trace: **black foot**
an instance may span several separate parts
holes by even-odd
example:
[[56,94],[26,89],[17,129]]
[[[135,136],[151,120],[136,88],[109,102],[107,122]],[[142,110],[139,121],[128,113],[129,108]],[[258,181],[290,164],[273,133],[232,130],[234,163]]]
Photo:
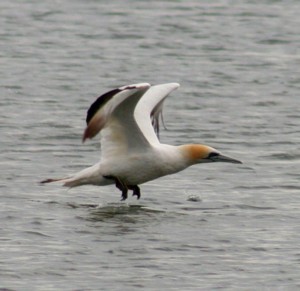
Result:
[[140,199],[141,195],[140,190],[140,188],[136,185],[132,186],[128,186],[128,189],[133,190],[133,196],[137,196],[137,199]]
[[111,179],[115,181],[115,185],[122,193],[121,197],[122,197],[121,201],[123,201],[127,199],[128,197],[127,192],[128,194],[128,188],[126,184],[121,181],[118,177],[110,176],[104,176],[104,178]]

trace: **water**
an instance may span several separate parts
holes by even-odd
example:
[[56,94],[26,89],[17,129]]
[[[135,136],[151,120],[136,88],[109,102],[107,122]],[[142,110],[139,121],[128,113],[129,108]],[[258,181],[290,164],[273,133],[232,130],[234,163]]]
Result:
[[[0,103],[1,163],[0,287],[12,290],[259,290],[296,290],[300,288],[299,214],[300,116],[299,110],[300,68],[299,1],[109,1],[14,1],[3,0],[0,5],[1,59],[0,82],[1,90]],[[120,194],[114,187],[85,187],[68,191],[56,185],[39,186],[38,181],[75,172],[94,163],[99,157],[98,139],[81,145],[86,110],[97,95],[118,86],[138,82],[179,82],[182,87],[167,100],[164,117],[168,130],[161,133],[162,142],[177,144],[192,142],[205,143],[243,161],[244,165],[216,164],[195,166],[181,173],[142,185],[141,201],[131,197],[125,202],[119,202]]]

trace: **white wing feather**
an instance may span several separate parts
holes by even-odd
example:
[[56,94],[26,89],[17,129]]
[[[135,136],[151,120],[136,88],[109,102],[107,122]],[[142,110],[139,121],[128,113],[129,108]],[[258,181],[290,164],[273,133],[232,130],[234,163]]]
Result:
[[180,86],[178,83],[168,83],[164,84],[161,84],[150,87],[146,92],[138,103],[135,110],[134,115],[137,123],[146,138],[150,144],[158,144],[159,142],[158,136],[157,136],[159,128],[159,118],[162,113],[163,103],[166,98],[169,94]]

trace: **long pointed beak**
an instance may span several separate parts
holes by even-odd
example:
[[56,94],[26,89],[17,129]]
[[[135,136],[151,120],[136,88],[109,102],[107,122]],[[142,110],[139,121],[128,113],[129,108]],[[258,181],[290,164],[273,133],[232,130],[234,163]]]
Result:
[[242,164],[242,162],[236,159],[220,154],[221,155],[216,156],[215,161],[218,162],[225,162],[237,164]]

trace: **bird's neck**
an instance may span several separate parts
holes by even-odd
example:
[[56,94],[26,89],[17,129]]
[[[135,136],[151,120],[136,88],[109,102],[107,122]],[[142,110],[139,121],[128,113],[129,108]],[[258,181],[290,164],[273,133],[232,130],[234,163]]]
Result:
[[169,174],[178,172],[194,164],[188,153],[188,150],[184,147],[186,146],[175,146],[163,144],[160,144],[159,149],[159,163],[162,163],[164,168],[166,172],[165,174]]

